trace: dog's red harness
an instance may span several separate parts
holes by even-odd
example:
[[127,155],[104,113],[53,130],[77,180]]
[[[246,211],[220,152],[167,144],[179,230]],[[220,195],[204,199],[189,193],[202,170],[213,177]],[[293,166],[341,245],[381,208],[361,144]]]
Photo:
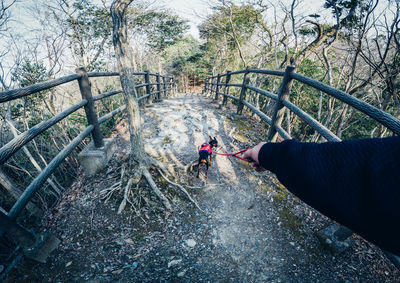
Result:
[[207,143],[203,143],[200,148],[199,151],[199,152],[204,150],[208,152],[208,154],[211,154],[213,152],[212,149],[211,145]]

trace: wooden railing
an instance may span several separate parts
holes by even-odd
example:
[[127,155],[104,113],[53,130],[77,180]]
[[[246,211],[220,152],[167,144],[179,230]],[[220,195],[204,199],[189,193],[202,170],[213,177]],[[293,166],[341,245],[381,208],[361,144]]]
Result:
[[[223,96],[222,105],[226,105],[228,98],[236,102],[237,106],[237,113],[241,115],[244,105],[261,118],[269,127],[269,131],[266,140],[274,142],[279,134],[284,139],[292,139],[291,135],[281,127],[286,108],[294,113],[328,141],[337,142],[342,140],[320,122],[291,102],[290,101],[290,92],[293,79],[297,81],[321,91],[351,106],[372,118],[376,121],[390,130],[396,135],[400,135],[400,121],[388,113],[373,106],[344,92],[323,83],[296,73],[294,66],[288,66],[285,71],[277,70],[246,69],[232,72],[228,71],[224,74],[207,77],[204,85],[203,94],[210,92],[212,96],[215,95],[214,99],[217,103],[220,95]],[[277,91],[277,94],[249,85],[249,74],[253,73],[282,77],[281,83]],[[246,94],[247,90],[251,90],[276,102],[272,117],[268,116],[246,100]],[[343,226],[339,228],[334,235],[343,240],[351,236],[353,231]],[[390,253],[384,251],[390,260],[400,269],[400,258]],[[241,84],[231,82],[232,75],[243,75],[243,79]],[[229,87],[240,88],[239,96],[234,96],[229,94]],[[224,87],[224,91],[220,92],[220,87]],[[226,79],[221,83],[222,77]]]
[[[15,203],[7,214],[0,212],[0,236],[6,233],[12,236],[14,242],[24,247],[29,247],[38,240],[36,235],[17,224],[15,220],[21,213],[33,196],[67,156],[87,137],[91,134],[95,147],[100,149],[103,145],[103,136],[100,130],[100,125],[117,114],[122,112],[127,108],[124,104],[117,109],[99,118],[95,110],[94,103],[107,97],[113,96],[122,92],[122,90],[116,90],[100,94],[96,96],[92,96],[89,78],[94,77],[119,76],[118,72],[98,72],[86,73],[85,68],[79,68],[75,74],[25,87],[8,91],[0,92],[0,103],[11,101],[20,98],[76,80],[78,83],[82,98],[80,102],[59,113],[50,119],[39,123],[16,137],[0,148],[0,166],[4,164],[8,159],[30,141],[43,132],[83,107],[85,111],[88,123],[88,126],[80,133],[63,149],[57,155],[30,184]],[[133,73],[134,76],[140,76],[144,77],[144,83],[136,85],[136,89],[145,88],[145,94],[137,99],[141,101],[149,102],[153,97],[159,101],[163,97],[168,97],[168,93],[172,90],[175,83],[172,77],[163,76],[159,74],[154,74],[146,71],[142,72]],[[152,83],[150,77],[155,77]],[[152,90],[154,85],[155,91]]]

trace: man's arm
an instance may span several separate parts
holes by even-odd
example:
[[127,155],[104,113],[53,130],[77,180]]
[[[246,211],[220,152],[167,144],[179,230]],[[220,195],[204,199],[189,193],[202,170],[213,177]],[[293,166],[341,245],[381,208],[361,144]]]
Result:
[[316,143],[301,143],[294,140],[290,140],[279,143],[267,143],[259,145],[245,153],[244,157],[250,159],[253,166],[257,170],[264,168],[276,174],[279,180],[289,190],[305,202],[331,218],[348,227],[367,239],[385,249],[400,255],[400,233],[397,227],[400,221],[400,137],[379,139],[365,139],[340,142]]

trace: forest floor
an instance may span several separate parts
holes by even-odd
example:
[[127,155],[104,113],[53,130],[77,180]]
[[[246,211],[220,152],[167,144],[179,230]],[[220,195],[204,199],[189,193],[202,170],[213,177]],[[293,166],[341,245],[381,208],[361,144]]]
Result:
[[[46,217],[42,225],[42,230],[48,230],[63,241],[45,265],[25,259],[7,277],[7,282],[65,282],[78,281],[101,282],[150,282],[157,281],[190,282],[194,281],[227,282],[399,282],[400,273],[385,257],[379,249],[357,236],[353,236],[356,244],[339,255],[333,255],[323,248],[315,236],[315,232],[329,225],[331,221],[300,201],[280,185],[273,174],[254,172],[247,164],[234,158],[222,156],[215,156],[206,184],[204,177],[197,179],[194,172],[175,181],[195,188],[188,189],[193,198],[197,201],[204,212],[198,209],[174,188],[153,172],[159,186],[173,204],[174,212],[167,214],[158,209],[161,205],[155,197],[146,193],[144,181],[142,185],[143,194],[152,208],[142,208],[139,215],[129,206],[120,214],[116,214],[123,194],[117,194],[107,203],[99,197],[100,191],[117,182],[120,176],[121,161],[129,151],[126,121],[119,123],[115,137],[118,149],[108,167],[102,172],[90,178],[81,175],[61,201]],[[148,154],[166,163],[185,165],[198,158],[197,149],[200,144],[207,141],[209,135],[218,139],[219,144],[218,151],[230,153],[256,144],[266,136],[266,130],[263,124],[253,118],[235,115],[233,105],[221,110],[212,99],[195,94],[182,94],[144,108],[144,135]]]

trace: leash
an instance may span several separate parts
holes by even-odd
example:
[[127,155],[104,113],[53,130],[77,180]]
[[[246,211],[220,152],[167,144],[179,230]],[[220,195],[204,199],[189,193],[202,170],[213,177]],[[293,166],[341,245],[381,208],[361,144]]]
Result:
[[246,149],[245,149],[235,153],[229,154],[220,153],[213,151],[212,152],[218,155],[227,156],[232,156],[244,161],[249,162],[247,159],[237,156],[238,155],[243,153],[248,150],[250,149],[248,148]]

